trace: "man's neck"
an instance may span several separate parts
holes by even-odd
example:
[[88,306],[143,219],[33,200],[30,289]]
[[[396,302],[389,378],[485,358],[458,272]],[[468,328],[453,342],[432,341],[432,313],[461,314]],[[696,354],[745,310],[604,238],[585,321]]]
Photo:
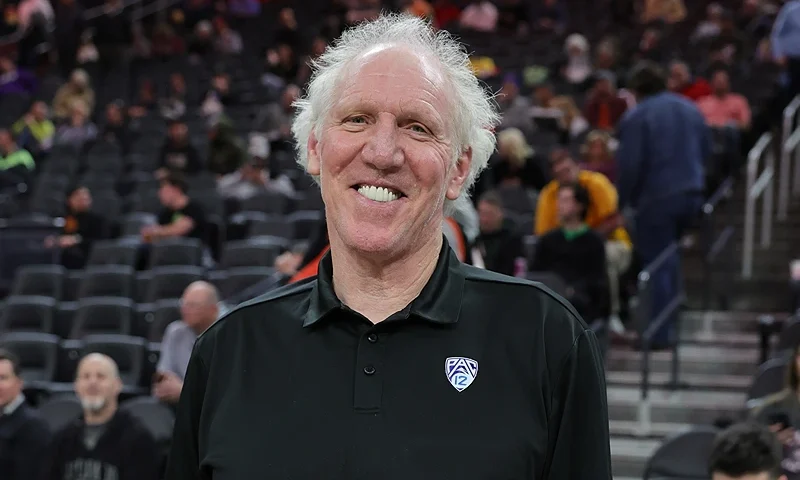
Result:
[[579,230],[584,227],[584,223],[579,219],[572,219],[568,220],[562,220],[562,228],[567,231],[573,232]]
[[98,425],[106,423],[113,417],[117,410],[116,404],[109,403],[101,411],[95,412],[84,411],[84,422],[88,425]]
[[336,294],[343,303],[376,324],[404,308],[418,296],[432,275],[437,263],[442,245],[442,235],[439,230],[432,238],[419,247],[388,261],[369,259],[349,250],[336,235],[331,236],[331,255],[333,267],[333,283]]

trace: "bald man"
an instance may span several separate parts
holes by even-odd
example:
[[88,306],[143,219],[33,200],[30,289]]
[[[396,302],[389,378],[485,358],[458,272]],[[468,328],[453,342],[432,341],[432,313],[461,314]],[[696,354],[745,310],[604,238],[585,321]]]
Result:
[[123,387],[116,363],[107,355],[92,353],[84,357],[79,364],[74,386],[83,408],[83,415],[57,433],[47,457],[44,480],[157,480],[159,476],[159,453],[154,439],[137,419],[118,407],[118,397]]
[[215,287],[208,282],[198,281],[189,285],[185,290],[181,299],[181,319],[171,323],[167,328],[162,340],[161,353],[157,368],[153,390],[153,395],[166,403],[174,404],[179,400],[184,378],[195,340],[204,331],[215,322],[219,315],[219,294]]

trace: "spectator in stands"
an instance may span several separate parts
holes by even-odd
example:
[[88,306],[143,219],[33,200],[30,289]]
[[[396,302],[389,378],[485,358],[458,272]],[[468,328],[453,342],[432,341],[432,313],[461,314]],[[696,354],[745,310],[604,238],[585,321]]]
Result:
[[569,96],[564,95],[553,98],[550,103],[551,107],[558,111],[560,114],[558,118],[558,124],[561,136],[561,143],[568,146],[573,140],[586,132],[590,127],[588,121],[584,118],[582,113],[578,108],[573,98]]
[[280,10],[278,18],[278,25],[273,39],[275,45],[286,44],[296,50],[302,48],[304,40],[299,28],[294,9],[286,7]]
[[128,113],[131,118],[142,118],[155,110],[157,106],[157,100],[155,92],[155,85],[151,79],[143,79],[140,84],[136,100],[134,102],[129,109]]
[[676,60],[669,64],[669,77],[667,83],[668,88],[671,92],[679,94],[695,102],[704,97],[712,94],[712,90],[710,85],[704,78],[695,76],[693,77],[688,65],[684,61]]
[[749,48],[748,39],[744,34],[737,29],[735,18],[732,12],[726,10],[722,12],[721,23],[721,27],[719,35],[712,39],[710,45],[711,49],[721,52],[724,57],[724,61],[728,64],[737,66],[745,59],[746,49]]
[[4,480],[23,480],[38,479],[41,462],[46,453],[52,435],[46,423],[33,408],[28,405],[22,391],[24,382],[20,376],[20,361],[11,351],[0,349],[0,471]]
[[486,269],[512,276],[516,274],[516,260],[526,257],[523,250],[522,238],[514,222],[505,217],[501,198],[496,192],[490,191],[483,194],[479,200],[477,208],[480,222],[480,233],[476,240],[476,245],[480,252]]
[[183,177],[175,173],[168,173],[161,181],[158,193],[159,199],[163,206],[158,216],[158,225],[148,225],[142,228],[141,234],[144,241],[151,242],[166,238],[183,237],[195,238],[206,242],[207,221],[206,214],[202,207],[187,195],[188,185]]
[[434,23],[435,27],[441,29],[446,29],[454,25],[458,20],[461,12],[458,6],[453,0],[435,0],[434,3],[435,16]]
[[204,59],[214,52],[214,34],[213,27],[210,21],[206,20],[202,20],[195,25],[194,34],[189,42],[188,52],[190,55],[190,60],[195,63]]
[[531,101],[527,97],[519,95],[519,79],[513,74],[507,74],[504,79],[503,87],[498,97],[498,101],[503,117],[501,124],[498,128],[501,130],[509,128],[517,128],[527,137],[531,136],[534,132],[535,128],[531,114]]
[[32,94],[36,91],[38,84],[35,75],[28,71],[17,67],[13,60],[6,55],[0,56],[0,98],[7,95]]
[[279,103],[272,103],[266,106],[265,109],[257,121],[257,128],[267,136],[271,143],[272,151],[276,150],[276,147],[285,146],[291,139],[290,123],[295,111],[293,104],[298,98],[301,92],[298,86],[291,84],[284,89]]
[[509,128],[500,131],[497,135],[498,154],[495,161],[491,164],[490,169],[495,185],[499,187],[522,187],[535,190],[541,190],[549,180],[549,175],[546,171],[543,162],[529,144],[521,131],[515,128]]
[[461,13],[459,21],[461,27],[465,29],[481,32],[495,32],[499,15],[497,7],[491,2],[487,0],[471,0]]
[[[679,239],[691,220],[699,211],[705,187],[705,162],[711,153],[711,137],[702,115],[695,105],[683,97],[666,90],[666,80],[660,66],[644,61],[631,74],[630,87],[636,94],[640,103],[624,117],[618,128],[620,145],[617,152],[619,205],[635,210],[636,247],[643,265],[648,265],[660,255],[666,248]],[[652,277],[653,292],[652,312],[662,312],[678,293],[680,264],[677,252]],[[665,349],[673,340],[673,322],[668,322],[653,339],[654,346]]]
[[16,137],[18,145],[22,148],[28,151],[33,155],[38,155],[48,152],[52,146],[55,134],[55,127],[49,117],[49,110],[47,104],[42,101],[35,101],[30,109],[23,117],[13,124],[11,130]]
[[209,138],[208,170],[216,175],[221,176],[229,174],[234,172],[247,161],[247,154],[240,138],[237,137],[232,121],[226,116],[222,114],[211,120],[208,132]]
[[152,48],[152,53],[158,58],[162,58],[166,59],[172,57],[185,53],[186,45],[182,38],[176,34],[175,30],[168,23],[158,23],[154,28],[153,34],[151,38]]
[[663,40],[663,31],[655,27],[651,27],[644,30],[636,51],[633,56],[635,60],[639,61],[644,60],[649,60],[658,63],[663,63],[669,59],[670,53]]
[[169,89],[166,97],[159,99],[159,109],[163,117],[169,120],[178,119],[184,116],[187,110],[187,105],[189,104],[187,88],[185,80],[182,74],[175,72],[169,76]]
[[697,104],[708,125],[712,127],[731,127],[740,131],[749,129],[751,122],[751,112],[748,100],[742,95],[731,92],[730,79],[727,70],[721,68],[714,71],[712,75],[712,82],[713,94],[700,99]]
[[70,115],[68,122],[61,125],[57,128],[55,139],[55,144],[73,147],[78,150],[82,150],[97,139],[98,131],[96,125],[90,119],[90,113],[88,105],[81,99],[75,98],[72,103]]
[[586,119],[591,127],[597,129],[610,132],[615,130],[617,124],[628,108],[626,101],[618,96],[616,90],[616,78],[613,73],[606,71],[597,71],[594,77],[594,85],[589,94],[584,110]]
[[540,237],[561,226],[558,207],[559,189],[560,184],[579,184],[588,192],[589,201],[586,207],[586,215],[581,219],[605,241],[606,266],[608,279],[607,283],[610,295],[611,327],[618,332],[623,329],[618,318],[621,310],[619,291],[619,278],[629,269],[632,259],[632,244],[629,236],[623,225],[622,218],[617,201],[617,191],[606,176],[601,173],[582,170],[566,149],[556,149],[551,154],[551,165],[554,179],[540,193],[537,203],[534,234]]
[[709,4],[706,8],[706,18],[697,25],[692,35],[692,41],[699,41],[715,37],[719,35],[721,31],[722,18],[724,10],[722,6],[715,2]]
[[234,55],[242,53],[243,48],[243,42],[240,34],[231,28],[222,16],[218,16],[213,21],[213,25],[216,33],[215,48],[217,52],[224,54]]
[[75,100],[82,100],[90,112],[94,109],[95,95],[90,83],[88,74],[83,69],[78,69],[73,71],[68,82],[61,86],[56,93],[52,104],[54,117],[60,120],[66,120],[72,115],[72,107]]
[[211,78],[211,86],[206,94],[201,107],[204,116],[211,117],[218,115],[224,112],[225,108],[236,104],[238,99],[235,93],[231,89],[230,82],[230,78],[225,72],[218,72]]
[[160,152],[160,156],[159,167],[155,173],[156,178],[164,178],[169,172],[191,175],[197,174],[203,170],[203,163],[197,150],[192,144],[190,139],[187,125],[182,120],[173,120],[169,125],[166,138]]
[[311,68],[311,63],[317,59],[324,51],[327,46],[327,40],[321,36],[317,36],[311,43],[310,50],[304,60],[299,63],[298,72],[296,76],[296,83],[299,85],[306,85],[310,79],[312,71]]
[[131,127],[127,117],[124,103],[120,100],[116,100],[108,103],[106,106],[105,117],[105,122],[101,135],[104,140],[119,145],[123,152],[127,153],[134,138],[135,133]]
[[59,0],[53,4],[55,15],[55,47],[57,52],[60,72],[65,78],[74,69],[77,52],[81,35],[85,28],[84,13],[83,6],[78,2],[74,0]]
[[214,286],[204,281],[197,281],[189,285],[184,291],[181,301],[181,319],[168,324],[161,343],[161,354],[156,369],[152,391],[153,395],[163,402],[176,404],[179,400],[187,367],[196,338],[216,321],[219,315],[219,294]]
[[84,268],[93,243],[106,237],[107,231],[106,220],[91,211],[92,203],[92,198],[90,190],[82,184],[71,189],[68,193],[66,201],[66,214],[62,232],[59,236],[49,237],[45,240],[45,247],[50,248],[61,248],[61,262],[66,268],[78,270]]
[[773,57],[777,63],[785,68],[789,81],[787,88],[787,98],[791,99],[796,95],[800,94],[800,0],[789,0],[782,7],[774,24],[771,36],[771,42]]
[[80,360],[75,381],[75,389],[83,408],[83,415],[56,433],[49,455],[38,459],[45,464],[43,480],[87,479],[154,480],[159,479],[159,454],[155,441],[138,419],[118,407],[118,398],[122,388],[117,365],[110,357],[99,353],[90,353]]
[[787,480],[787,476],[781,474],[781,445],[770,431],[763,427],[753,423],[739,423],[731,426],[719,433],[712,446],[708,462],[711,480]]
[[253,138],[249,149],[250,159],[241,166],[237,171],[221,177],[218,181],[218,191],[223,198],[242,201],[252,197],[262,192],[268,191],[280,193],[290,197],[294,195],[294,188],[290,179],[285,175],[276,172],[273,179],[267,167],[268,148],[257,139]]
[[531,17],[533,20],[533,26],[535,30],[559,33],[566,27],[568,18],[565,4],[560,0],[542,0],[539,4],[533,7],[533,11]]
[[797,398],[800,393],[800,345],[796,345],[793,350],[787,364],[784,388],[777,393],[757,400],[750,413],[751,417],[760,424],[765,425],[774,433],[783,445],[782,466],[784,471],[791,478],[796,478],[800,472],[800,433],[800,403]]
[[569,84],[574,86],[581,91],[585,90],[586,84],[592,75],[593,71],[593,66],[590,57],[590,49],[588,41],[583,35],[577,34],[572,34],[565,40],[564,51],[566,58],[565,64],[562,68],[560,73],[564,80]]
[[582,161],[580,165],[580,169],[601,173],[607,177],[612,183],[616,182],[617,175],[616,168],[616,161],[612,152],[612,138],[607,132],[599,130],[591,131],[581,149]]
[[296,83],[300,72],[300,68],[296,56],[292,47],[286,44],[280,44],[274,49],[268,49],[266,52],[264,73],[262,77],[262,83],[266,86],[276,89],[282,89],[288,84]]
[[94,28],[94,40],[100,55],[100,66],[104,73],[121,64],[126,55],[127,51],[133,40],[133,31],[130,13],[123,0],[105,0],[103,7],[104,15],[101,22],[95,22]]
[[20,184],[30,182],[35,168],[35,163],[33,158],[27,150],[18,147],[11,134],[8,130],[0,129],[0,189],[6,188]]
[[674,24],[683,21],[687,15],[687,10],[683,0],[644,0],[641,18],[642,24],[649,24],[652,22],[661,21],[668,24]]
[[99,52],[93,38],[91,31],[87,31],[80,35],[79,42],[76,53],[75,63],[82,68],[87,68],[95,65],[100,61]]
[[534,271],[555,273],[567,283],[567,298],[588,322],[609,317],[609,289],[604,238],[597,234],[586,222],[590,204],[590,193],[578,183],[562,183],[557,186],[559,228],[551,230],[542,236],[537,243],[533,260],[530,268]]

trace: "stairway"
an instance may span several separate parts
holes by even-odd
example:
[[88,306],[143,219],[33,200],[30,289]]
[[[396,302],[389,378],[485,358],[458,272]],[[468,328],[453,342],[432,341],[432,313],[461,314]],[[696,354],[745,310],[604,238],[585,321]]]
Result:
[[[758,337],[756,331],[758,314],[743,312],[685,312],[682,318],[679,379],[683,388],[673,392],[667,388],[671,365],[671,352],[655,352],[651,354],[651,385],[650,396],[652,429],[647,435],[641,435],[637,416],[640,400],[640,369],[641,353],[621,348],[613,349],[609,352],[607,364],[608,403],[610,424],[612,463],[615,480],[641,479],[646,462],[665,437],[697,424],[709,425],[722,416],[737,420],[743,415],[747,389],[759,363]],[[776,314],[776,318],[783,319],[787,314]]]

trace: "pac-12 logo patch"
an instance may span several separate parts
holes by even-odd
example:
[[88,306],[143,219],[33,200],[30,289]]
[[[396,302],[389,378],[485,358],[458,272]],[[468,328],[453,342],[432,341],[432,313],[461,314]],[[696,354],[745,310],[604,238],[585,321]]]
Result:
[[471,385],[478,373],[478,362],[472,359],[464,357],[448,357],[445,363],[445,372],[448,379],[451,384],[457,391],[461,392]]

